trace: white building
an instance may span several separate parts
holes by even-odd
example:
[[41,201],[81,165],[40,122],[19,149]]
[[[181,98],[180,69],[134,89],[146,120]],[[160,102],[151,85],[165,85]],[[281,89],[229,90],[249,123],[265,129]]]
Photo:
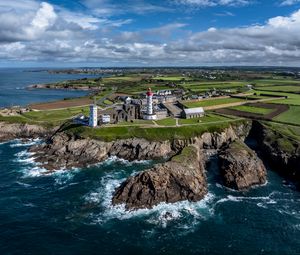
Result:
[[205,113],[203,108],[202,107],[198,107],[196,108],[192,108],[184,109],[182,113],[182,117],[186,119],[196,118],[201,117],[203,117]]
[[143,117],[146,120],[153,120],[157,119],[157,117],[155,113],[154,115],[153,108],[153,91],[152,93],[151,88],[149,88],[146,94],[147,102],[147,108],[146,112]]
[[111,120],[111,119],[109,114],[102,114],[104,115],[100,115],[100,122],[103,124],[109,124]]
[[97,105],[95,104],[91,105],[90,104],[90,109],[89,124],[90,127],[96,127],[97,125],[98,118],[97,115]]

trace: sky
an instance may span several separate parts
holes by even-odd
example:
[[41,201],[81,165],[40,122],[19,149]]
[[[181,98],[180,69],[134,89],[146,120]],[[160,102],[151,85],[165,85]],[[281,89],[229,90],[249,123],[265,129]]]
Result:
[[47,0],[43,1],[35,0],[0,0],[0,67],[86,67],[166,66],[295,66],[300,67],[300,0],[157,0]]

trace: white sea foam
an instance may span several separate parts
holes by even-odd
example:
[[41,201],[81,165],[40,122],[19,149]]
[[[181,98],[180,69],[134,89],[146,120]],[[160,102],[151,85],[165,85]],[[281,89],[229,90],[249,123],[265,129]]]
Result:
[[56,184],[61,185],[68,183],[69,181],[73,179],[74,175],[79,172],[79,170],[78,168],[75,168],[71,169],[67,169],[69,170],[63,169],[47,174],[54,177],[55,181]]
[[17,184],[21,186],[26,187],[27,188],[32,186],[29,184],[18,181],[16,181]]
[[93,166],[110,165],[114,163],[118,162],[126,166],[131,166],[135,164],[146,164],[144,165],[150,164],[154,161],[150,160],[138,160],[130,161],[120,158],[116,156],[112,156],[110,157],[104,161],[94,165]]
[[[194,202],[183,201],[171,204],[161,203],[151,209],[143,209],[127,211],[124,204],[114,206],[111,204],[113,193],[118,186],[126,179],[124,178],[120,178],[120,172],[118,173],[108,174],[102,178],[100,186],[98,189],[91,192],[84,197],[85,201],[88,203],[94,204],[104,209],[99,215],[91,215],[92,223],[96,224],[105,222],[112,219],[127,220],[136,217],[146,217],[146,221],[151,224],[157,225],[165,228],[170,222],[175,222],[186,215],[192,215],[197,222],[201,219],[205,219],[213,215],[214,212],[212,208],[209,204],[213,201],[214,195],[210,193],[207,194],[203,200],[193,203]],[[182,226],[180,227],[184,228],[186,227]]]
[[37,144],[41,142],[41,139],[37,138],[35,139],[30,139],[25,141],[23,140],[17,139],[13,140],[13,141],[10,145],[11,148],[18,147],[31,146]]
[[256,204],[261,207],[263,206],[261,205],[268,204],[276,204],[277,202],[273,199],[271,198],[272,194],[272,192],[269,196],[251,197],[235,196],[229,195],[225,198],[223,198],[217,201],[216,204],[220,203],[229,202],[233,202],[250,201],[260,201]]

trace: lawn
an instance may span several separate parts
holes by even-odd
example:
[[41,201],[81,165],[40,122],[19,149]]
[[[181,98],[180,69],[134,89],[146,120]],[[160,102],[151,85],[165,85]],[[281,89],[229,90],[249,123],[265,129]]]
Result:
[[26,118],[33,121],[44,122],[48,122],[63,121],[71,118],[81,113],[87,115],[89,114],[89,108],[87,107],[73,107],[75,108],[70,108],[59,110],[39,111],[33,111],[25,113],[22,115]]
[[113,102],[107,99],[102,102],[107,105],[112,105],[113,103]]
[[276,121],[293,124],[300,125],[300,106],[290,106],[290,109],[287,111],[281,114],[274,119]]
[[145,128],[132,126],[114,127],[93,128],[85,127],[72,127],[64,131],[83,137],[88,137],[101,140],[107,141],[111,141],[119,139],[138,138],[144,138],[150,141],[162,141],[178,139],[188,139],[202,135],[205,132],[220,132],[231,125],[237,124],[241,124],[241,120],[236,122],[227,122],[219,123],[218,125],[214,124],[199,125],[179,127],[161,127]]
[[175,119],[171,118],[165,118],[167,119],[163,119],[155,121],[158,125],[165,126],[175,126],[176,124],[176,123]]
[[275,110],[273,109],[264,108],[260,107],[257,107],[249,105],[243,105],[239,106],[231,107],[230,109],[236,110],[244,112],[254,113],[264,115],[271,113],[271,112]]
[[222,98],[220,99],[214,99],[204,100],[192,102],[184,102],[184,104],[187,108],[202,107],[206,107],[218,105],[228,104],[240,102],[244,101],[243,99],[233,98]]
[[179,119],[179,124],[194,124],[215,122],[222,121],[226,121],[230,120],[229,118],[219,115],[213,114],[209,113],[211,114],[206,114],[204,117],[188,119]]

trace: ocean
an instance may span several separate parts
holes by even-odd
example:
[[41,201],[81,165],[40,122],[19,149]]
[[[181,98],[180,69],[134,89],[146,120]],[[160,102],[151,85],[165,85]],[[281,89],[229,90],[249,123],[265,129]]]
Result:
[[16,105],[24,106],[31,103],[35,103],[63,99],[67,97],[81,97],[89,93],[86,91],[57,90],[31,89],[27,89],[28,85],[43,83],[59,82],[59,81],[92,77],[99,77],[94,75],[80,74],[50,74],[46,71],[37,71],[40,69],[32,69],[10,68],[0,68],[0,107],[8,107]]
[[[293,185],[269,169],[267,184],[253,188],[247,192],[237,192],[224,187],[218,174],[217,159],[213,157],[207,169],[208,187],[209,192],[203,200],[195,203],[183,202],[172,204],[161,204],[153,208],[128,212],[122,206],[112,207],[111,200],[114,189],[129,176],[152,166],[155,161],[140,161],[130,162],[116,158],[110,158],[104,162],[82,169],[61,170],[50,174],[45,174],[43,169],[33,161],[33,155],[28,152],[30,145],[44,142],[40,140],[32,140],[24,143],[18,139],[0,144],[0,254],[62,254],[66,255],[87,254],[101,254],[106,255],[123,254],[178,254],[182,255],[187,254],[237,254],[241,255],[258,254],[287,255],[300,254],[300,194]],[[31,98],[24,97],[24,102],[30,102]]]

